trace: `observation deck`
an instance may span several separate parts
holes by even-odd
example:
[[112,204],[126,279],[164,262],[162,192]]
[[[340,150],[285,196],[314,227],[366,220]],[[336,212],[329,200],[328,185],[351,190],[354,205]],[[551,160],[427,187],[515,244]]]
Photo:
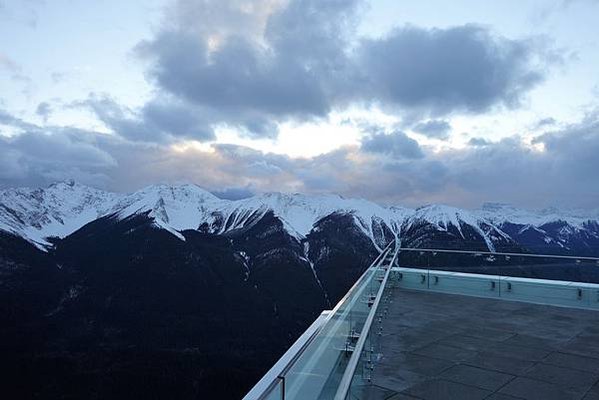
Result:
[[333,310],[325,311],[247,395],[244,399],[393,399],[599,399],[599,284],[540,278],[544,274],[553,277],[560,271],[599,269],[598,260],[594,258],[422,249],[402,249],[398,243],[391,243],[379,256]]

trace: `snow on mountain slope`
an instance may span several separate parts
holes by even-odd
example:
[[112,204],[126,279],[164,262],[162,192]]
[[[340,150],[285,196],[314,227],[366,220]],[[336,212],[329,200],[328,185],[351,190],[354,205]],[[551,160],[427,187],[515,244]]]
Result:
[[368,201],[357,199],[347,199],[333,195],[310,196],[299,194],[268,193],[236,201],[224,200],[195,185],[153,185],[128,195],[121,195],[101,191],[71,182],[52,184],[48,189],[8,189],[0,193],[0,228],[21,236],[39,245],[48,245],[46,238],[53,236],[64,237],[90,222],[102,216],[113,215],[121,219],[140,213],[147,213],[158,227],[165,229],[184,241],[184,236],[179,232],[188,229],[197,229],[204,223],[218,228],[211,231],[221,234],[231,230],[241,228],[260,219],[269,209],[281,220],[289,233],[300,240],[307,235],[318,220],[335,212],[351,213],[364,233],[374,239],[376,225],[382,223],[390,227],[398,226],[397,217],[407,213],[406,209],[396,208],[388,209]]
[[599,225],[596,211],[566,210],[560,210],[552,208],[535,211],[522,210],[509,205],[494,203],[486,203],[479,212],[480,216],[490,221],[508,234],[516,241],[523,244],[528,248],[537,252],[574,251],[580,253],[596,247],[599,240]]
[[404,223],[402,230],[407,230],[416,223],[424,221],[434,225],[440,231],[449,231],[452,226],[454,227],[463,239],[466,239],[462,230],[462,226],[469,226],[483,239],[490,251],[495,251],[495,247],[494,243],[501,240],[510,240],[509,236],[486,219],[479,216],[474,212],[469,211],[443,205],[429,205],[417,209]]
[[45,238],[53,236],[63,237],[69,234],[106,213],[118,199],[119,195],[102,191],[78,184],[73,181],[54,183],[45,189],[16,188],[0,191],[0,229],[22,236],[41,248],[48,243]]
[[185,239],[178,231],[189,229],[197,229],[213,210],[223,206],[227,201],[218,198],[209,192],[196,185],[190,184],[175,186],[160,184],[162,185],[152,185],[134,193],[123,197],[111,208],[110,213],[114,213],[118,218],[125,218],[134,214],[148,212],[148,216],[153,217],[156,225],[170,232],[181,239]]
[[382,220],[389,226],[396,225],[395,220],[400,213],[398,210],[392,210],[362,199],[348,199],[335,195],[317,195],[311,196],[300,194],[268,193],[254,197],[231,202],[230,206],[238,210],[272,210],[276,216],[281,219],[291,234],[299,239],[305,237],[312,229],[317,221],[335,212],[345,212],[353,215],[357,223],[367,236],[373,237],[373,221]]
[[555,208],[551,208],[534,211],[517,208],[507,204],[497,203],[485,203],[477,213],[477,215],[494,223],[499,225],[505,223],[509,223],[534,227],[538,227],[548,223],[559,221],[565,222],[572,226],[581,227],[590,220],[596,220],[598,216],[595,212],[589,212],[570,210],[559,210]]
[[49,244],[47,238],[53,236],[64,237],[99,217],[110,215],[123,219],[142,212],[153,218],[155,225],[184,240],[181,231],[193,229],[219,234],[250,226],[271,210],[282,222],[288,233],[300,240],[309,234],[319,220],[333,213],[352,214],[356,224],[377,246],[391,235],[399,237],[417,224],[429,224],[433,231],[453,233],[464,238],[464,227],[482,240],[492,252],[496,244],[512,240],[527,230],[534,231],[546,243],[563,242],[570,237],[574,240],[583,233],[590,232],[587,237],[594,238],[599,234],[596,218],[586,217],[580,212],[560,212],[554,209],[532,212],[501,204],[485,204],[481,210],[465,210],[442,205],[430,205],[414,210],[395,206],[384,207],[363,199],[348,199],[335,195],[315,195],[267,193],[235,201],[221,199],[196,185],[153,185],[130,194],[114,194],[71,182],[56,183],[44,189],[17,188],[0,191],[0,229],[22,236],[42,249]]

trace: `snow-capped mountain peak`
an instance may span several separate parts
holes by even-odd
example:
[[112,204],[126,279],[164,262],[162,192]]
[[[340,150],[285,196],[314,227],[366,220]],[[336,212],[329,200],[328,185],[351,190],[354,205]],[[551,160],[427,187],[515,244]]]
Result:
[[375,203],[361,199],[347,199],[337,195],[323,195],[287,194],[275,192],[260,195],[247,199],[240,200],[231,204],[235,207],[245,209],[256,209],[265,208],[271,211],[285,223],[291,233],[300,239],[308,234],[312,229],[317,221],[336,212],[341,212],[353,215],[359,221],[358,225],[364,229],[367,235],[372,236],[371,224],[374,218],[382,219],[390,226],[397,212],[381,206]]
[[220,199],[208,191],[194,184],[173,185],[163,184],[149,186],[131,194],[123,197],[113,206],[110,212],[118,217],[123,218],[139,213],[146,213],[153,218],[156,225],[170,231],[178,237],[184,238],[177,232],[188,229],[197,229],[202,222],[206,219],[207,215],[227,201]]
[[85,224],[94,220],[108,211],[119,196],[113,193],[106,192],[70,181],[55,183],[44,189],[36,189],[26,188],[8,189],[0,191],[0,229],[22,236],[39,245],[44,245],[48,244],[45,238],[53,236],[64,237]]
[[417,218],[422,219],[438,226],[439,228],[446,229],[451,225],[455,226],[458,229],[460,229],[460,221],[470,224],[478,224],[480,219],[466,210],[462,210],[454,207],[443,205],[426,205],[415,210],[414,217]]
[[498,243],[513,243],[521,238],[565,249],[572,248],[572,241],[581,238],[587,247],[595,240],[599,240],[599,225],[596,218],[583,216],[581,212],[561,212],[553,208],[534,212],[499,203],[487,203],[479,210],[466,210],[444,205],[428,205],[414,210],[397,206],[385,207],[366,200],[346,198],[336,195],[308,195],[296,193],[290,194],[274,192],[234,201],[221,199],[195,184],[170,185],[166,184],[152,185],[130,194],[117,194],[100,190],[71,181],[56,182],[45,189],[20,188],[0,190],[0,229],[22,237],[43,249],[49,245],[48,237],[65,237],[97,218],[111,216],[122,219],[138,214],[144,214],[151,218],[156,227],[167,230],[184,241],[184,230],[200,230],[218,234],[250,226],[258,221],[269,211],[282,222],[288,233],[300,241],[312,232],[320,220],[333,214],[344,214],[352,217],[357,227],[377,246],[392,236],[401,237],[412,228],[427,225],[433,228],[426,231],[444,233],[465,241],[472,241],[472,235],[493,251]]
[[591,212],[586,212],[570,210],[561,210],[554,207],[537,210],[528,210],[515,207],[511,205],[500,203],[485,203],[477,215],[488,220],[496,224],[512,223],[513,224],[538,227],[551,222],[562,221],[576,227],[581,227],[590,220],[594,220],[598,217]]

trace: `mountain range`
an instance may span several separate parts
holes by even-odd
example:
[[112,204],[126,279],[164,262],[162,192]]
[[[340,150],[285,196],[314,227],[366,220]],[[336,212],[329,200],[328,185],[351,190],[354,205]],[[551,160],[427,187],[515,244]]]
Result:
[[[335,305],[385,246],[395,239],[404,247],[478,250],[599,256],[599,224],[596,212],[547,210],[532,212],[500,204],[487,204],[478,210],[465,210],[434,204],[414,209],[393,206],[386,207],[361,199],[346,199],[339,196],[268,193],[235,201],[222,199],[195,185],[154,185],[130,194],[111,193],[68,181],[41,188],[13,188],[0,191],[0,353],[0,374],[4,380],[3,393],[9,398],[113,399],[148,398],[194,399],[199,398],[239,399],[265,372],[322,311]],[[400,259],[405,265],[498,272],[498,268],[512,275],[599,282],[595,268],[511,259],[498,262],[492,257],[442,257],[410,253]]]
[[51,246],[51,238],[64,238],[92,221],[105,217],[121,220],[142,214],[151,218],[155,227],[169,232],[184,241],[183,231],[193,230],[220,235],[255,224],[270,211],[280,220],[288,234],[301,242],[311,233],[321,219],[333,214],[347,214],[378,249],[385,245],[390,235],[399,239],[407,246],[418,247],[431,242],[431,238],[413,234],[416,229],[425,225],[438,234],[443,234],[467,247],[478,248],[482,245],[487,250],[521,247],[530,251],[556,254],[599,255],[599,211],[580,211],[549,209],[529,211],[498,203],[488,203],[478,210],[465,210],[442,205],[429,205],[414,209],[396,206],[386,207],[361,199],[348,199],[334,195],[315,195],[268,193],[240,200],[224,200],[193,184],[175,185],[154,185],[130,194],[120,194],[98,190],[72,181],[56,182],[47,188],[21,188],[0,190],[0,229],[23,238],[44,251]]

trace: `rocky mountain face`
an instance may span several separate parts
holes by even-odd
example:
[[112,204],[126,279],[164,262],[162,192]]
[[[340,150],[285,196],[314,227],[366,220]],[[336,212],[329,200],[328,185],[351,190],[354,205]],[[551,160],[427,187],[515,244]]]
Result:
[[537,253],[591,255],[599,255],[599,213],[550,210],[531,212],[500,204],[486,204],[479,210],[464,210],[441,205],[429,205],[414,210],[398,207],[382,207],[374,203],[358,199],[346,199],[335,195],[312,196],[297,194],[268,193],[236,201],[224,200],[195,185],[153,185],[131,194],[119,194],[102,191],[70,181],[56,183],[44,189],[17,188],[0,191],[0,230],[23,238],[46,252],[51,246],[52,238],[65,238],[87,224],[101,217],[110,216],[119,220],[143,214],[152,219],[153,226],[167,231],[184,241],[183,231],[191,230],[220,235],[253,225],[270,211],[282,224],[285,231],[299,242],[305,241],[309,234],[318,230],[317,224],[324,218],[334,214],[344,214],[350,216],[361,231],[379,249],[393,237],[399,238],[405,247],[429,247],[434,246],[495,251],[511,249],[523,249]]
[[[382,207],[368,201],[329,196],[271,193],[236,201],[223,200],[194,185],[155,185],[131,194],[108,193],[71,182],[61,182],[44,189],[11,189],[0,191],[0,364],[0,373],[10,385],[3,391],[19,398],[240,398],[324,309],[335,305],[385,245],[398,238],[404,247],[435,247],[457,249],[599,255],[599,222],[592,215],[550,210],[533,213],[495,204],[471,211],[435,205],[414,210],[397,207]],[[599,281],[599,275],[555,266],[551,277]],[[534,277],[534,266],[520,267],[510,273]],[[452,259],[437,259],[438,264],[451,265]],[[455,258],[463,266],[472,261]],[[405,262],[423,263],[417,257]]]

